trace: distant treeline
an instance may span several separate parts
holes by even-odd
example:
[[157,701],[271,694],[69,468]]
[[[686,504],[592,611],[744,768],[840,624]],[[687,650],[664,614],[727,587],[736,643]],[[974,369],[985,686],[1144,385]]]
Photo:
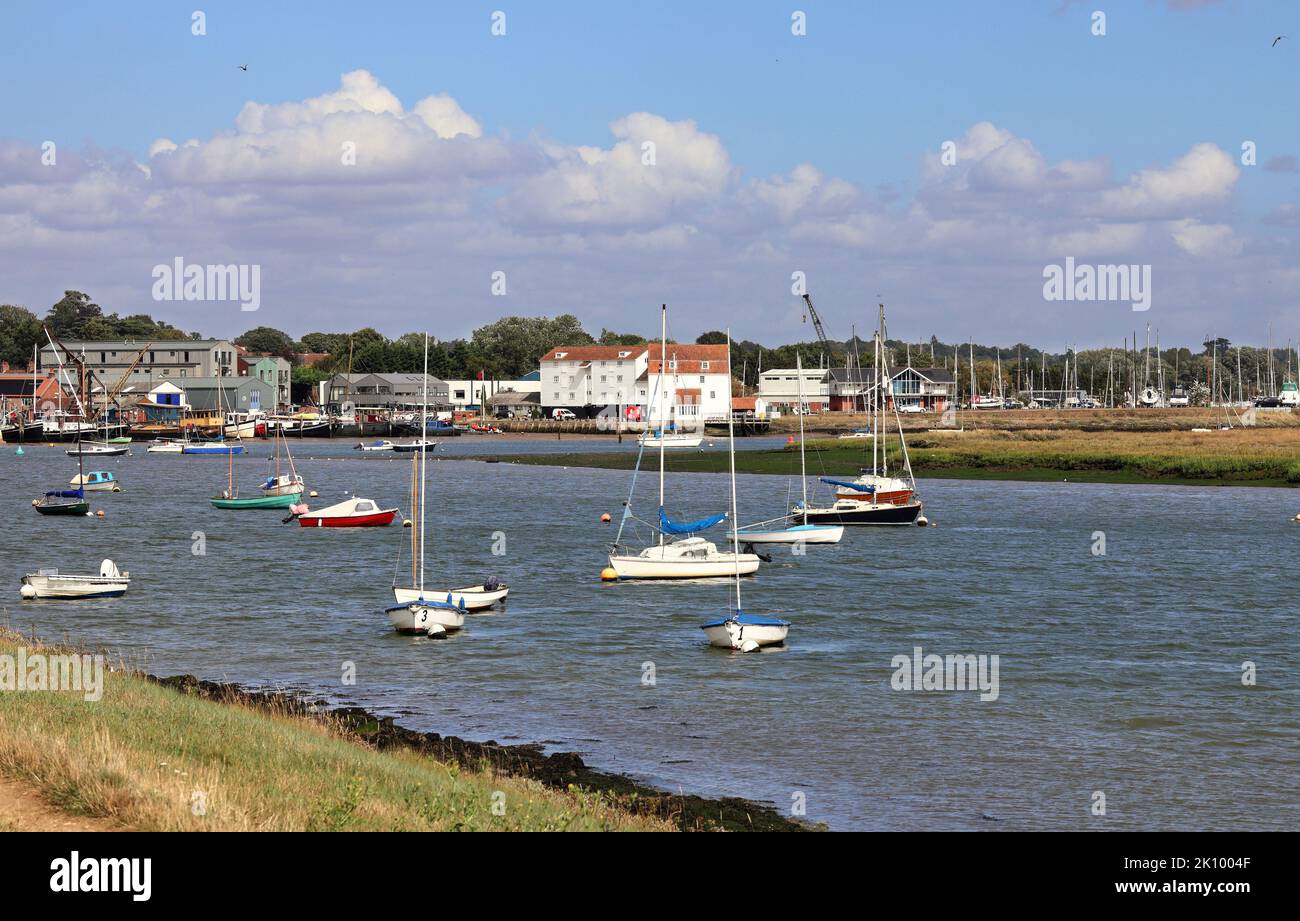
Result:
[[[887,341],[888,363],[953,369],[960,362],[959,387],[968,392],[973,350],[977,389],[987,393],[994,387],[1000,358],[1003,392],[1008,395],[1022,388],[1062,388],[1068,363],[1071,382],[1095,394],[1104,393],[1108,384],[1120,394],[1136,380],[1137,386],[1156,385],[1162,377],[1166,388],[1207,384],[1213,377],[1227,396],[1271,391],[1296,374],[1295,353],[1290,347],[1269,349],[1250,346],[1237,347],[1224,338],[1206,340],[1196,352],[1183,346],[1145,353],[1141,344],[1054,354],[1021,342],[1007,347],[965,343],[946,343],[933,336],[928,342]],[[642,345],[646,336],[603,329],[597,337],[585,331],[576,316],[565,314],[554,317],[506,317],[474,330],[469,339],[430,339],[429,371],[442,379],[515,379],[537,369],[540,356],[561,345]],[[392,339],[369,327],[350,332],[310,332],[298,338],[271,326],[250,329],[232,341],[253,351],[281,355],[294,364],[293,380],[300,384],[315,382],[337,372],[419,372],[423,366],[423,333],[410,332]],[[106,314],[86,293],[70,290],[42,318],[59,339],[200,339],[200,332],[186,332],[143,314]],[[793,368],[799,355],[805,367],[872,365],[871,341],[859,338],[842,341],[792,343],[772,348],[747,340],[732,342],[733,372],[746,388],[756,387],[761,369]],[[41,317],[24,307],[0,304],[0,357],[16,366],[24,366],[41,336]],[[726,342],[725,333],[714,330],[697,337],[699,344]],[[326,357],[302,363],[301,354]]]

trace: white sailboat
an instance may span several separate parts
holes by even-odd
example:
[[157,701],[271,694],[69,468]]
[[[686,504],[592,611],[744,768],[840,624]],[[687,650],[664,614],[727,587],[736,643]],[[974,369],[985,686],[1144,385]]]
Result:
[[130,581],[130,573],[119,571],[111,559],[103,559],[98,576],[61,574],[55,569],[42,570],[37,573],[23,575],[20,595],[25,600],[62,599],[66,600],[117,597],[126,594]]
[[[737,562],[734,568],[735,607],[728,616],[701,625],[711,646],[749,652],[765,646],[782,644],[788,636],[791,623],[779,618],[745,612],[741,600],[741,570],[739,564],[739,531],[737,525],[737,506],[735,462],[734,420],[729,412],[728,419],[731,504],[733,556]],[[730,350],[730,335],[728,329],[727,337]],[[729,377],[729,402],[730,406],[730,381]]]
[[[774,522],[762,522],[739,529],[740,537],[748,544],[836,544],[843,538],[844,526],[837,524],[810,524],[803,511],[808,508],[808,494],[807,487],[801,356],[797,354],[798,397],[800,406],[799,420],[800,476],[802,491],[802,501],[790,515]],[[797,522],[784,527],[766,527],[783,521]]]
[[[277,428],[275,438],[274,474],[269,476],[260,488],[264,496],[278,496],[300,494],[305,491],[305,483],[303,477],[297,473],[290,449],[281,429]],[[281,472],[281,446],[288,460],[289,473],[285,474]]]
[[[658,542],[637,554],[621,553],[621,537],[627,521],[632,518],[631,503],[636,481],[635,471],[616,537],[609,556],[610,567],[619,579],[680,579],[728,577],[736,570],[741,574],[751,574],[759,569],[760,559],[756,554],[720,551],[716,545],[697,534],[725,520],[725,514],[690,522],[674,522],[668,518],[664,507],[665,493],[664,461],[666,444],[662,439],[657,442],[659,449],[659,509]],[[661,355],[666,354],[666,304],[661,309]],[[659,389],[660,420],[665,419],[662,362]],[[681,539],[667,541],[668,535]],[[641,466],[638,455],[637,472]]]
[[[440,636],[463,627],[466,611],[486,608],[505,599],[509,591],[508,586],[492,583],[454,590],[432,590],[425,586],[425,498],[427,451],[413,453],[413,487],[412,494],[413,512],[418,519],[418,531],[412,531],[412,567],[410,588],[400,588],[394,583],[393,592],[396,605],[386,608],[390,621],[398,632]],[[426,333],[424,365],[425,376],[421,416],[421,429],[427,428],[428,380],[428,338]]]

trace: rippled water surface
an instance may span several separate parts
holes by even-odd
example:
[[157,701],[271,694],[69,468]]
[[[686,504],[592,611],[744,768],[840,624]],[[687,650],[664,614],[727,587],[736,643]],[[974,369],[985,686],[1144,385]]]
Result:
[[[87,464],[116,472],[126,491],[92,496],[104,520],[42,518],[28,504],[43,490],[64,487],[77,465],[58,448],[5,446],[0,468],[8,520],[0,535],[8,621],[44,636],[109,646],[155,671],[304,689],[392,714],[413,728],[504,742],[536,741],[674,790],[761,799],[788,811],[795,793],[806,796],[808,818],[839,828],[1295,828],[1300,822],[1295,791],[1300,734],[1300,636],[1293,569],[1300,493],[1288,490],[924,481],[926,512],[939,527],[851,531],[839,546],[781,551],[743,586],[745,608],[794,621],[787,648],[742,656],[706,647],[698,624],[728,608],[727,583],[603,584],[597,579],[612,530],[598,516],[619,513],[630,473],[440,459],[430,463],[428,582],[438,586],[470,584],[493,573],[513,586],[504,611],[469,618],[464,632],[442,641],[396,636],[382,613],[408,530],[309,530],[281,523],[282,511],[217,511],[206,500],[226,483],[225,459],[148,454],[137,444],[132,456]],[[351,451],[347,443],[303,442],[294,449],[318,508],[356,493],[407,509],[410,459]],[[1000,656],[999,696],[893,690],[891,659],[917,646],[927,653]],[[120,600],[20,603],[18,578],[40,566],[92,572],[106,555],[133,574],[130,593]],[[670,509],[679,518],[700,517],[727,507],[727,480],[714,474],[669,475]],[[769,518],[784,506],[791,483],[781,477],[741,476],[741,519]],[[592,442],[462,438],[439,453],[582,450]],[[267,444],[235,462],[246,493],[267,470]],[[639,480],[637,512],[654,517],[656,476]],[[1090,815],[1095,790],[1106,794],[1106,817]],[[343,662],[356,663],[357,685],[341,685]],[[1258,667],[1258,686],[1242,686],[1246,661]],[[1092,554],[1096,531],[1105,531],[1106,555]],[[655,685],[642,684],[652,662]]]

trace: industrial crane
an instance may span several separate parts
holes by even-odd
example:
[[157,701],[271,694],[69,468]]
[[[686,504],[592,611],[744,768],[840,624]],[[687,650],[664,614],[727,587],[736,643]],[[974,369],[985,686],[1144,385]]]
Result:
[[807,307],[807,314],[804,318],[805,323],[810,316],[820,343],[825,347],[829,347],[829,342],[824,330],[822,323],[814,307],[811,297],[808,293],[804,293],[802,297]]
[[133,372],[139,364],[147,350],[154,344],[150,340],[137,353],[117,382],[106,392],[104,400],[104,412],[107,413],[110,405],[116,402]]

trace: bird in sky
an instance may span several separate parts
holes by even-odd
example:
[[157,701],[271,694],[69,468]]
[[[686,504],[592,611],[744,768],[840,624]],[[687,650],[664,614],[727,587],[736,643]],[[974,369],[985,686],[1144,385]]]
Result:
[[246,64],[240,64],[242,65],[237,65],[241,70],[247,72],[248,70],[248,65]]
[[1275,47],[1280,41],[1288,36],[1282,35],[1278,35],[1273,41],[1271,47]]

